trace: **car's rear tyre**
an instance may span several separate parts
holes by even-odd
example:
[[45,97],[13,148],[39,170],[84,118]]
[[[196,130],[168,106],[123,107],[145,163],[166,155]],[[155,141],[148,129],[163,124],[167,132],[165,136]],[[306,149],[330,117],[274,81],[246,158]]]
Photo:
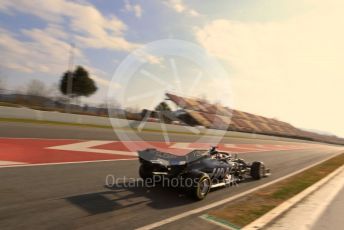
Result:
[[258,180],[265,176],[265,165],[261,162],[255,161],[257,162],[253,162],[251,166],[251,173],[250,173],[252,178],[256,180]]
[[147,166],[143,164],[141,164],[139,169],[139,173],[140,177],[144,180],[151,179],[153,178],[152,168]]
[[194,177],[194,185],[191,189],[191,197],[197,200],[201,200],[205,198],[209,192],[211,187],[211,181],[210,177],[206,174],[204,173],[200,173],[200,174]]

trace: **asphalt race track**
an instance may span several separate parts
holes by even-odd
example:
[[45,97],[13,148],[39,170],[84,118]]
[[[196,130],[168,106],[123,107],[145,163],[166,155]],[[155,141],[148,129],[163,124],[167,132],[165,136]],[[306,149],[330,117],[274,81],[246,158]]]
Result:
[[[29,166],[16,165],[0,168],[0,229],[73,229],[77,228],[90,229],[132,229],[144,226],[211,203],[220,200],[283,176],[329,157],[343,151],[343,147],[317,143],[267,140],[257,139],[231,138],[227,137],[221,142],[244,148],[248,146],[257,146],[256,151],[242,151],[239,156],[248,160],[262,160],[272,169],[272,176],[259,181],[253,181],[242,183],[237,187],[219,189],[210,193],[205,200],[196,203],[184,195],[181,191],[159,188],[125,188],[121,185],[111,188],[104,186],[107,175],[117,177],[138,178],[138,161],[132,157],[121,160],[114,159],[109,161],[82,163],[66,163],[47,165],[35,165],[35,161]],[[86,141],[94,140],[115,141],[119,138],[109,129],[47,125],[40,125],[8,122],[10,123],[0,123],[0,154],[10,155],[14,148],[15,138],[37,138],[43,140],[48,138],[52,140],[65,139],[74,143],[76,139]],[[191,142],[198,138],[192,135],[170,134],[171,141],[176,143]],[[152,132],[143,132],[139,135],[144,141],[162,141],[160,134]],[[162,227],[172,229],[187,228],[188,217]],[[24,149],[23,142],[18,139],[17,146]],[[11,151],[7,151],[6,146],[12,147]],[[72,151],[70,155],[77,154]],[[6,142],[11,141],[11,146]],[[280,150],[275,146],[280,146]]]

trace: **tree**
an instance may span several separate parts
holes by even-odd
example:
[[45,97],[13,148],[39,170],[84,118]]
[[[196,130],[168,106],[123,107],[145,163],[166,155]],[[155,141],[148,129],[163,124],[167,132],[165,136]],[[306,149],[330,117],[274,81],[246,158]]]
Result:
[[[72,72],[68,71],[64,73],[60,82],[60,89],[61,93],[70,97],[73,98],[84,96],[88,97],[89,96],[96,92],[97,88],[97,87],[94,81],[90,78],[88,73],[83,67],[79,66],[78,66],[74,72]],[[71,82],[72,87],[71,88],[71,92],[69,92],[69,88],[68,84]],[[69,81],[69,77],[72,77],[71,81]]]
[[30,81],[26,87],[25,93],[28,95],[43,96],[47,96],[49,93],[47,89],[46,90],[46,85],[42,81],[35,79],[34,79]]
[[162,102],[154,108],[156,109],[154,110],[159,111],[171,111],[171,109],[167,103],[163,101],[164,102]]

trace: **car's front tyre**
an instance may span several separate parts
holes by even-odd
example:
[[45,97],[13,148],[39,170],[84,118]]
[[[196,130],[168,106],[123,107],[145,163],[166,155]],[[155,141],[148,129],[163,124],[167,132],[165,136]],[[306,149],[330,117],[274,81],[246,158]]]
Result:
[[258,180],[265,176],[265,165],[261,162],[256,161],[251,164],[251,171],[250,173],[252,178],[256,180]]

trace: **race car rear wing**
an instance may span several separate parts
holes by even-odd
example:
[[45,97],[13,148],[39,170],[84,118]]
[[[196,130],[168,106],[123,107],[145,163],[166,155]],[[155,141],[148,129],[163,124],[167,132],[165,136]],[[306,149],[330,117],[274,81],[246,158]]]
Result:
[[201,158],[202,157],[207,156],[207,150],[194,150],[190,152],[184,156],[178,156],[170,153],[164,152],[159,151],[155,149],[144,149],[146,150],[138,151],[138,156],[139,154],[140,161],[147,161],[154,164],[160,164],[165,166],[174,165],[184,165],[187,163],[192,162]]
[[145,162],[143,161],[149,162],[153,164],[159,164],[164,166],[175,165],[182,165],[186,163],[186,157],[184,156],[177,156],[170,153],[164,152],[159,151],[155,149],[144,149],[146,150],[138,151],[139,159],[140,157],[140,162]]

